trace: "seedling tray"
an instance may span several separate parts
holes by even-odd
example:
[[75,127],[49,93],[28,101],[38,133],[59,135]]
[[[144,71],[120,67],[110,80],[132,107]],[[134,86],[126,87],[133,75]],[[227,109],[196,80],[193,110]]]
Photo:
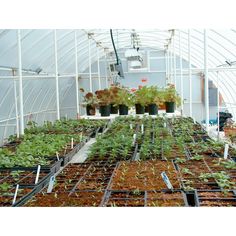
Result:
[[[47,170],[54,174],[54,173],[58,172],[59,168],[60,170],[62,159],[58,160],[60,161],[55,161],[54,163],[49,166],[41,166],[41,170]],[[18,167],[4,168],[0,168],[0,172],[3,171],[14,171],[27,170],[32,171],[37,170],[37,166],[32,166],[34,167]],[[57,160],[56,157],[53,157],[49,159]]]
[[176,190],[172,191],[168,190],[158,191],[160,190],[148,191],[125,191],[115,190],[112,190],[108,191],[104,202],[102,206],[118,206],[125,207],[123,206],[134,207],[155,206],[188,206],[188,204],[186,196],[184,192],[180,190]]
[[220,190],[198,190],[196,191],[197,201],[197,206],[219,206],[217,207],[226,206],[236,206],[236,194],[235,190],[231,190],[224,192]]

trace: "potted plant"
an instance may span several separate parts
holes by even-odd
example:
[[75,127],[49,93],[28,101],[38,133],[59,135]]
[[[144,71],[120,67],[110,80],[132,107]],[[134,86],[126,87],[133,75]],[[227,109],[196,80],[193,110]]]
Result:
[[176,90],[174,85],[172,84],[168,84],[168,85],[164,92],[164,96],[166,108],[166,113],[174,113],[175,109],[175,107],[176,107],[180,106],[181,100],[181,99]]
[[113,114],[118,114],[118,106],[115,105],[117,95],[120,89],[120,87],[116,86],[111,86],[109,90],[110,90],[110,100],[111,98],[110,105],[110,113]]
[[106,89],[102,90],[97,90],[95,93],[97,97],[100,110],[101,116],[110,116],[110,106],[111,98],[111,94],[109,90],[110,89]]
[[147,91],[148,93],[148,88],[145,86],[139,89],[134,92],[134,100],[136,112],[136,114],[143,114],[145,113],[146,97]]
[[128,115],[129,106],[130,108],[133,104],[133,99],[132,95],[129,91],[128,89],[124,88],[120,88],[120,89],[117,94],[115,101],[115,105],[119,107],[119,115]]
[[156,87],[158,86],[150,86],[152,87],[148,87],[146,93],[146,103],[148,104],[149,108],[149,115],[156,115],[158,112],[158,107],[162,102],[163,104],[163,92]]
[[[84,97],[83,106],[87,107],[86,108],[86,112],[88,116],[92,116],[96,114],[97,99],[96,95],[92,94],[94,93],[88,92]],[[83,93],[84,93],[84,89],[82,88],[79,90]]]

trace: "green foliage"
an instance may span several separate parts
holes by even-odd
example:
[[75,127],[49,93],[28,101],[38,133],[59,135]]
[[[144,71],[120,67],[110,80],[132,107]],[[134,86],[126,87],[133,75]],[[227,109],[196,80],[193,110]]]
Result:
[[180,97],[175,89],[175,86],[173,84],[169,84],[165,90],[164,91],[164,96],[163,94],[165,102],[175,102],[175,103],[177,107],[180,106],[181,102],[181,98]]
[[116,98],[114,98],[114,103],[116,106],[121,105],[125,105],[129,107],[132,107],[134,105],[134,101],[133,96],[129,91],[128,89],[124,88],[123,88],[119,90],[117,94]]
[[143,87],[135,91],[134,96],[134,104],[142,104],[140,105],[144,106],[148,104],[147,98],[148,88],[147,86],[143,86]]
[[191,160],[194,160],[199,161],[204,159],[204,156],[203,155],[199,155],[197,154],[193,156],[192,155]]
[[195,175],[187,168],[182,168],[181,171],[183,174]]
[[2,192],[6,192],[10,190],[12,187],[12,185],[7,183],[8,182],[3,182],[5,183],[0,184],[0,194]]
[[185,163],[187,160],[183,158],[176,158],[175,161],[175,163]]
[[163,95],[164,95],[163,91],[162,91],[156,86],[151,86],[146,90],[148,90],[146,96],[147,104],[151,104],[162,105],[164,101],[164,99]]
[[199,178],[203,180],[204,182],[208,182],[210,178],[214,178],[217,183],[221,189],[233,189],[235,185],[235,183],[230,181],[230,176],[223,171],[219,171],[221,172],[209,173],[204,173],[200,174]]

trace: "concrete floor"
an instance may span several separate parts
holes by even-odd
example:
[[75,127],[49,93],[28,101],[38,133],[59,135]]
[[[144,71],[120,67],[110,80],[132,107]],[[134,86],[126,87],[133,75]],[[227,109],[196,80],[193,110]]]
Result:
[[92,138],[79,150],[80,151],[76,153],[72,159],[70,163],[82,163],[87,159],[90,146],[96,142],[96,138]]

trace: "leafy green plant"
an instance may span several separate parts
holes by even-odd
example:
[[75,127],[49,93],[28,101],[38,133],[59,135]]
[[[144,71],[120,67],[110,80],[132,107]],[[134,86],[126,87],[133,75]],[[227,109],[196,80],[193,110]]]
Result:
[[176,158],[175,161],[175,163],[185,163],[186,161],[186,159],[182,158]]
[[9,191],[12,187],[12,185],[7,183],[8,182],[3,182],[5,183],[0,184],[0,192],[5,192]]
[[123,88],[119,90],[115,99],[114,98],[114,103],[116,106],[121,105],[125,105],[129,107],[132,107],[134,105],[134,101],[133,96],[129,91],[128,89],[124,88]]
[[204,156],[203,155],[199,155],[197,154],[193,156],[192,155],[191,160],[194,160],[199,161],[204,159]]
[[202,179],[203,179],[204,182],[209,182],[207,181],[211,178],[214,178],[221,189],[222,187],[223,191],[225,189],[233,189],[235,184],[234,182],[230,181],[230,176],[225,173],[227,172],[221,171],[220,172],[210,173],[204,173],[200,174],[199,178]]
[[151,104],[162,105],[164,102],[164,96],[163,98],[164,94],[162,90],[161,92],[161,90],[156,87],[158,86],[151,86],[146,90],[148,90],[146,96],[147,104]]
[[143,86],[143,87],[139,89],[134,92],[134,103],[137,104],[142,104],[140,105],[144,106],[148,104],[147,97],[148,90],[147,86]]
[[194,175],[188,168],[181,168],[181,173],[185,174]]
[[175,102],[175,103],[177,107],[180,106],[181,102],[181,98],[180,97],[175,89],[175,86],[172,84],[168,84],[168,85],[164,91],[164,96],[163,94],[165,102]]

